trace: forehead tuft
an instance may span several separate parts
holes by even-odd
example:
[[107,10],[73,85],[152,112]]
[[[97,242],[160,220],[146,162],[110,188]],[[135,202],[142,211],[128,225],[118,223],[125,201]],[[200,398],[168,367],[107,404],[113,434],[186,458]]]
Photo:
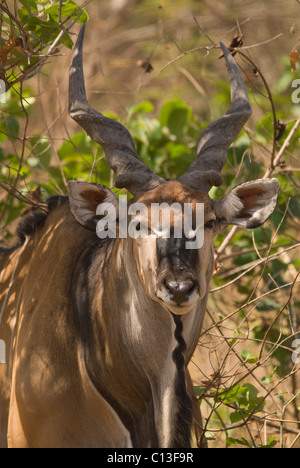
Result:
[[143,193],[137,194],[133,200],[135,202],[143,203],[149,207],[152,203],[160,203],[158,204],[166,203],[171,205],[173,203],[178,203],[182,204],[187,203],[201,203],[205,204],[205,209],[213,210],[213,203],[207,193],[200,190],[194,190],[184,185],[178,181],[170,181],[165,184],[161,185],[153,190]]

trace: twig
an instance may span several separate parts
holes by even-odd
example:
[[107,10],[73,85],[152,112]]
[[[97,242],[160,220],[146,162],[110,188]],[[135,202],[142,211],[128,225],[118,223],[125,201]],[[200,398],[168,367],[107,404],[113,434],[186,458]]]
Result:
[[11,13],[8,8],[5,7],[2,2],[2,4],[0,4],[0,9],[2,9],[18,27],[22,35],[23,48],[25,52],[28,57],[28,60],[30,60],[31,53],[28,49],[28,42],[27,44],[28,38],[28,34],[21,23],[16,16]]
[[262,42],[247,46],[242,46],[244,47],[239,48],[239,51],[247,50],[259,47],[265,45],[274,41],[278,39],[283,36],[283,33],[279,33],[279,34],[270,39],[266,40]]
[[187,51],[183,51],[183,53],[171,60],[165,65],[161,68],[158,74],[159,75],[167,68],[171,65],[182,59],[182,58],[191,53],[198,52],[196,51],[201,51],[205,50],[207,53],[215,47],[204,46],[200,46]]
[[[293,246],[297,243],[296,239],[294,242],[278,244],[271,248],[273,249],[286,248],[292,246]],[[257,252],[256,251],[256,249],[252,248],[253,249],[244,250],[238,253],[239,256],[242,256]],[[222,257],[222,259],[220,260],[224,261],[232,258],[236,258],[237,254],[237,252],[235,252]],[[257,249],[259,253],[269,249],[269,245],[265,245]],[[218,276],[218,278],[226,278],[227,276],[231,276],[231,269],[230,271],[222,275]],[[243,270],[243,264],[242,266],[237,268],[236,271],[240,271]],[[259,256],[261,258],[262,258],[260,254]]]
[[37,209],[39,209],[44,212],[47,213],[47,204],[45,203],[37,203],[32,201],[26,197],[19,191],[16,188],[9,184],[2,182],[0,182],[0,187],[15,198],[22,202],[32,206]]
[[263,179],[266,179],[270,177],[275,169],[280,163],[280,160],[290,144],[293,137],[298,129],[300,125],[300,114],[299,116],[293,127],[284,142],[280,150],[277,155],[274,159],[273,164],[266,172],[263,177]]
[[[241,306],[237,309],[225,317],[221,319],[217,323],[218,325],[223,323],[227,320],[231,318],[236,314],[240,312],[248,306],[254,303],[259,301],[265,297],[274,293],[280,290],[296,284],[300,283],[300,281],[296,281],[296,283],[293,282],[287,283],[274,289],[267,292],[255,298]],[[215,327],[213,326],[210,327],[205,329],[205,330],[200,336],[200,337],[209,331]]]
[[235,227],[232,227],[224,240],[221,245],[216,251],[215,255],[215,259],[218,260],[221,255],[225,250],[230,243],[232,239],[235,235],[237,232],[239,228],[237,226],[233,226]]
[[297,436],[289,447],[290,449],[293,448],[299,439],[300,437],[300,433],[299,431]]
[[21,106],[26,118],[23,135],[22,141],[22,145],[21,156],[19,162],[19,166],[16,177],[15,178],[12,185],[14,189],[15,187],[16,189],[19,180],[22,167],[25,154],[26,141],[26,137],[29,124],[29,116],[25,106],[24,107],[23,98],[23,83],[21,83],[20,94],[20,102]]
[[260,352],[259,359],[261,359],[264,349],[267,337],[268,336],[270,331],[273,327],[274,325],[285,309],[289,304],[293,296],[293,290],[295,286],[298,282],[297,280],[300,275],[300,271],[299,271],[296,276],[292,284],[288,300],[287,301],[273,320],[271,324],[269,326],[264,336],[263,342],[261,346],[261,350]]
[[[21,83],[35,76],[39,72],[46,62],[48,58],[54,54],[56,50],[55,50],[57,45],[65,33],[65,30],[61,30],[59,34],[52,44],[49,48],[47,52],[40,61],[35,66],[33,70],[32,69],[27,72],[23,74],[11,83],[10,86],[20,82]],[[69,27],[72,27],[76,22],[75,20],[74,23]]]
[[[293,137],[298,129],[300,125],[300,114],[293,127],[290,132],[277,155],[272,161],[271,167],[267,169],[262,179],[268,179],[280,163],[282,157],[290,144]],[[230,231],[220,247],[216,251],[216,259],[218,260],[220,256],[224,251],[229,243],[236,233],[238,229],[235,225]]]
[[201,96],[205,98],[208,106],[210,115],[210,119],[213,120],[213,114],[209,99],[204,89],[200,84],[193,76],[193,75],[184,68],[181,67],[178,69],[180,73],[186,77],[187,79]]
[[[7,8],[0,4],[0,8],[2,8],[17,25],[22,33],[26,38],[26,42],[23,36],[23,47],[25,52],[29,58],[34,56],[34,57],[38,56],[43,58],[30,69],[22,73],[19,77],[15,78],[12,82],[8,83],[8,87],[11,87],[17,83],[19,83],[29,79],[36,75],[41,69],[46,62],[49,57],[55,55],[56,51],[56,47],[64,34],[70,30],[78,21],[78,20],[82,14],[82,9],[93,0],[87,0],[80,6],[69,15],[64,21],[60,20],[58,26],[49,32],[49,37],[56,29],[60,30],[59,34],[50,47],[46,53],[41,56],[28,51],[27,42],[28,38],[28,34],[20,22]],[[35,50],[38,46],[42,49],[46,47],[44,41],[48,38],[44,37],[35,45]],[[67,23],[78,11],[77,17],[73,20],[69,26],[65,26]],[[60,0],[60,8],[59,13],[61,16],[62,1]],[[18,65],[18,61],[16,61],[10,68],[14,67]]]
[[271,255],[252,262],[251,263],[246,265],[242,265],[242,266],[229,272],[230,276],[234,274],[242,269],[246,268],[246,271],[245,271],[237,277],[233,279],[233,280],[226,284],[210,290],[210,294],[211,293],[224,289],[237,281],[247,274],[252,270],[258,266],[264,263],[274,259],[289,251],[294,249],[300,246],[300,243],[296,243],[287,249],[283,251],[275,253]]

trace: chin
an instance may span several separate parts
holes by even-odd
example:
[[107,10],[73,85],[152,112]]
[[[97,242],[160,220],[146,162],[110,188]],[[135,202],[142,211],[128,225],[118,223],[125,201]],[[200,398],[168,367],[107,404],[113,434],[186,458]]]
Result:
[[164,303],[163,306],[166,310],[174,315],[176,315],[181,316],[186,315],[192,311],[195,307],[197,303],[197,302],[193,304],[183,305],[178,305],[174,303],[175,304]]
[[175,315],[185,315],[192,311],[195,307],[206,295],[207,292],[204,287],[202,290],[204,292],[194,291],[191,295],[186,302],[184,302],[181,304],[176,303],[173,299],[173,297],[168,291],[163,289],[156,292],[155,296],[155,300],[160,303],[163,308],[169,312]]
[[193,300],[190,300],[184,303],[179,305],[174,301],[167,299],[167,300],[163,298],[158,294],[156,294],[156,301],[166,310],[171,313],[175,315],[185,315],[192,311],[200,300],[201,300],[201,296],[194,297]]

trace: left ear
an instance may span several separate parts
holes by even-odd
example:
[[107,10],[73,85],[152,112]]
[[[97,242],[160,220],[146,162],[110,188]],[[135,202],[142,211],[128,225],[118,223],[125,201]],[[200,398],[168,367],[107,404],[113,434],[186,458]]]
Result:
[[271,215],[276,207],[279,190],[279,183],[277,179],[261,179],[240,185],[231,190],[222,200],[216,202],[215,211],[217,217],[221,224],[234,225],[250,229],[256,228],[262,225]]
[[105,203],[111,203],[115,208],[116,212],[116,216],[118,216],[118,209],[119,205],[117,196],[108,188],[102,185],[83,182],[71,181],[68,182],[68,186],[70,209],[76,221],[88,230],[96,231],[96,225],[100,218],[97,215],[97,209],[100,204]]

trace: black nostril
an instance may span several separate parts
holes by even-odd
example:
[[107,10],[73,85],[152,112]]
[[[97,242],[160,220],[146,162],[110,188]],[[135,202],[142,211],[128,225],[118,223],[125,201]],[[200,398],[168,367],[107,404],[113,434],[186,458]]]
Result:
[[187,301],[188,299],[188,294],[191,292],[195,285],[193,281],[191,280],[188,280],[184,281],[166,281],[166,286],[168,290],[172,293],[174,301],[179,305]]

